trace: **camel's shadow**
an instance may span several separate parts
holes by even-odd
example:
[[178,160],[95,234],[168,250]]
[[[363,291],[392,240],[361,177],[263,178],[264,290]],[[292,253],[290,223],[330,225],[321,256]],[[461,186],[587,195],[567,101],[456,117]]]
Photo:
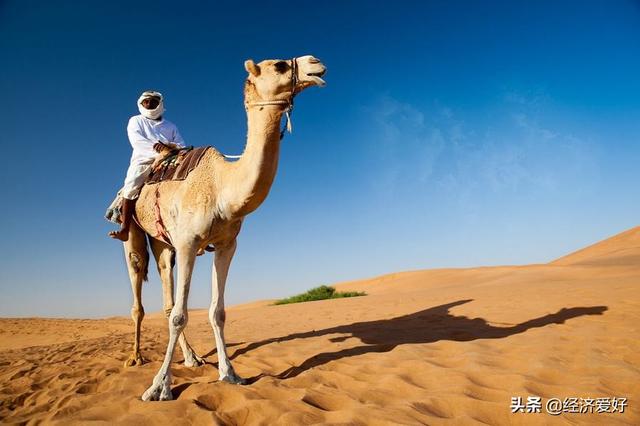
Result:
[[521,333],[533,328],[543,327],[550,324],[562,324],[566,320],[586,315],[600,315],[607,310],[606,306],[564,308],[555,313],[532,319],[519,324],[503,327],[492,326],[485,319],[451,315],[448,311],[452,308],[469,302],[472,300],[461,300],[390,319],[361,322],[273,338],[249,344],[245,347],[236,350],[231,359],[268,344],[334,334],[346,334],[347,336],[333,337],[330,341],[339,342],[354,337],[359,339],[364,345],[336,351],[315,354],[297,366],[292,367],[276,375],[261,374],[247,380],[252,383],[265,376],[276,377],[282,379],[292,378],[307,370],[339,359],[371,353],[379,353],[391,351],[399,345],[433,343],[441,340],[462,341],[470,341],[478,339],[493,339],[502,338]]

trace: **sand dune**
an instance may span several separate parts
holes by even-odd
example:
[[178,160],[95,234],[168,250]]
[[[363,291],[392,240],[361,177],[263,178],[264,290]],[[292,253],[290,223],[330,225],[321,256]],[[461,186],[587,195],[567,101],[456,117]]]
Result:
[[[191,311],[187,333],[194,347],[209,362],[203,367],[187,368],[180,364],[179,350],[173,365],[175,402],[145,403],[139,399],[159,367],[167,342],[166,322],[161,314],[148,315],[143,324],[142,351],[150,362],[140,367],[123,368],[134,335],[129,318],[94,320],[0,319],[0,419],[2,423],[193,424],[573,424],[640,424],[640,228],[635,228],[545,265],[447,269],[404,272],[337,285],[341,289],[366,290],[366,297],[276,306],[261,302],[228,309],[226,333],[236,372],[253,380],[250,386],[236,386],[217,382],[216,354],[205,311]],[[624,413],[564,413],[558,416],[541,413],[511,413],[511,397],[542,396],[543,405],[549,398],[629,398]]]

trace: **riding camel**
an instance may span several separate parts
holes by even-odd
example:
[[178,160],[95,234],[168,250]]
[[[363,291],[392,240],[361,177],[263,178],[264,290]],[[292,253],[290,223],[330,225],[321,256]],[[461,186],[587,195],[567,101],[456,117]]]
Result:
[[[224,336],[225,313],[224,304],[224,291],[229,267],[236,249],[236,242],[244,217],[257,209],[266,198],[276,175],[282,132],[279,127],[285,112],[288,126],[294,97],[303,90],[312,86],[324,86],[323,76],[327,68],[317,59],[309,55],[287,60],[266,60],[257,64],[250,60],[245,61],[245,68],[248,73],[244,89],[244,102],[247,115],[248,131],[245,149],[238,161],[230,162],[214,148],[208,149],[197,166],[183,181],[165,181],[143,187],[134,209],[138,225],[132,224],[128,240],[123,244],[134,297],[132,312],[136,332],[133,353],[126,364],[133,365],[143,363],[139,348],[140,326],[144,313],[141,302],[141,286],[146,274],[148,259],[145,234],[150,236],[149,240],[163,284],[164,308],[169,317],[169,340],[164,360],[150,387],[142,395],[143,400],[172,400],[170,363],[178,340],[184,353],[186,365],[199,365],[202,361],[188,344],[183,334],[188,318],[187,302],[192,273],[197,254],[210,247],[215,247],[212,275],[212,298],[209,310],[209,319],[214,333],[218,357],[219,380],[237,384],[247,383],[234,370],[227,354]],[[169,237],[171,245],[161,241],[158,229],[158,217],[162,217],[165,235]],[[173,273],[174,259],[177,266],[177,287],[175,303],[173,297]]]

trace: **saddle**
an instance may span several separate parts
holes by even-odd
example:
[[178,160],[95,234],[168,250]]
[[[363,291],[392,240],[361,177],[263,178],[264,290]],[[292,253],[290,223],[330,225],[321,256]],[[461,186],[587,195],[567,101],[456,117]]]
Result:
[[202,157],[210,147],[197,147],[196,148],[190,147],[171,151],[163,158],[159,161],[155,163],[153,168],[144,185],[158,183],[163,181],[176,180],[182,180],[186,179],[190,172],[197,167]]

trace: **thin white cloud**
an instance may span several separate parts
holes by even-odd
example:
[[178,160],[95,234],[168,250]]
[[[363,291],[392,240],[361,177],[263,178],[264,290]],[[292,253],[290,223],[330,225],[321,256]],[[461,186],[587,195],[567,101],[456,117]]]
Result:
[[585,184],[598,175],[596,156],[592,143],[560,128],[553,128],[544,125],[539,113],[546,98],[541,94],[532,99],[514,92],[506,96],[495,120],[472,127],[457,115],[454,108],[438,106],[426,110],[388,96],[383,97],[364,111],[373,125],[366,133],[378,161],[376,169],[371,171],[378,190],[391,193],[412,188],[418,199],[427,190],[437,189],[456,196],[461,202],[466,203],[478,194],[488,193],[507,196],[515,195],[525,197],[560,191],[573,191],[576,186],[585,189]]
[[391,97],[382,97],[373,107],[365,109],[365,113],[371,117],[374,125],[370,132],[372,136],[370,140],[381,167],[377,170],[378,180],[378,188],[386,191],[393,192],[397,186],[415,182],[422,184],[428,182],[433,172],[434,166],[447,141],[447,136],[443,134],[442,130],[427,123],[423,112],[407,103],[403,103]]

